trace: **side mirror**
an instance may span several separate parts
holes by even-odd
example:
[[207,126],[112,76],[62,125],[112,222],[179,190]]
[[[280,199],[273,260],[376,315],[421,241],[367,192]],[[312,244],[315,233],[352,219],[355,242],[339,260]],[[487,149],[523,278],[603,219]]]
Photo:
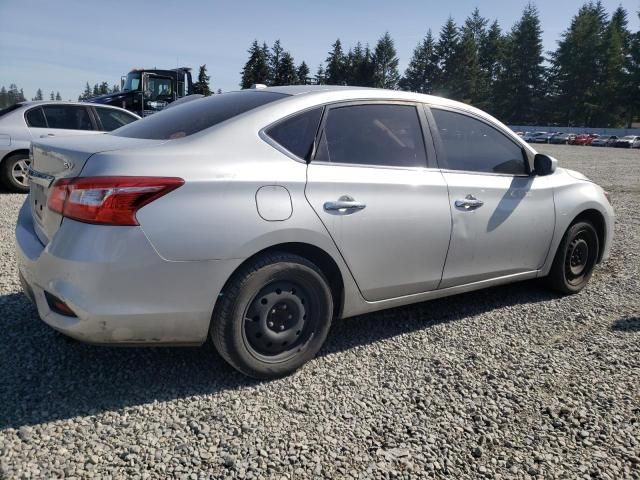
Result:
[[549,175],[555,172],[557,167],[557,160],[554,158],[545,154],[537,153],[534,158],[534,172],[536,175],[543,176]]

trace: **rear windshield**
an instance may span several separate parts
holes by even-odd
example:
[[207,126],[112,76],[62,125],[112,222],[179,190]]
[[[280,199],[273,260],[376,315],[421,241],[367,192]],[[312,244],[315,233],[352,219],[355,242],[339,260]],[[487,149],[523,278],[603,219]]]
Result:
[[4,109],[0,110],[0,117],[1,117],[23,106],[22,104],[14,104]]
[[240,91],[216,95],[190,102],[165,110],[122,127],[112,132],[114,135],[133,138],[166,140],[186,137],[253,109],[289,96],[281,93],[258,91]]

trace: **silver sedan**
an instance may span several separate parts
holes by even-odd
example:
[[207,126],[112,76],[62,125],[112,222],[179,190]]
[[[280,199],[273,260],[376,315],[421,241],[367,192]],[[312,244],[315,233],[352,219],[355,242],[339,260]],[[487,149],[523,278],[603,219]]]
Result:
[[20,192],[27,192],[29,188],[27,177],[29,162],[29,145],[32,140],[45,137],[93,134],[110,131],[137,120],[139,116],[120,108],[109,106],[100,106],[77,102],[45,101],[32,101],[19,103],[0,111],[0,184],[11,191]]
[[608,258],[613,232],[614,214],[605,191],[575,171],[558,168],[554,158],[538,153],[504,125],[478,109],[438,97],[377,89],[301,86],[243,90],[194,100],[133,123],[106,135],[33,141],[30,195],[21,210],[16,230],[19,269],[25,292],[32,298],[43,321],[73,338],[101,344],[200,345],[210,337],[220,354],[233,366],[247,375],[263,378],[288,374],[312,358],[321,348],[333,320],[521,280],[546,277],[549,285],[565,295],[584,289],[596,264]]

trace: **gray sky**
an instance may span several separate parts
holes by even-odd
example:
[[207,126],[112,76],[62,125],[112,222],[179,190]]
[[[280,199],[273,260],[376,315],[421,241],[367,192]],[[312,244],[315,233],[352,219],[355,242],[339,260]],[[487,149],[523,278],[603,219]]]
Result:
[[[314,74],[338,36],[347,50],[359,40],[373,45],[387,29],[395,41],[403,72],[414,48],[430,27],[436,35],[450,14],[460,24],[477,5],[484,17],[498,20],[503,30],[509,30],[518,19],[527,1],[432,1],[326,0],[321,2],[245,0],[241,2],[193,0],[186,2],[161,0],[147,1],[126,1],[64,0],[59,2],[31,0],[0,0],[0,86],[16,83],[30,99],[40,87],[47,97],[49,91],[60,91],[64,99],[76,99],[87,81],[92,84],[103,81],[118,85],[120,76],[137,67],[173,68],[177,65],[193,67],[196,75],[198,65],[206,63],[214,89],[232,90],[238,88],[241,70],[247,58],[246,52],[254,38],[271,44],[279,37],[284,48],[292,53],[297,63],[305,59]],[[554,49],[558,40],[583,2],[571,0],[536,0],[540,12],[546,51]],[[631,30],[640,29],[637,13],[640,9],[640,0],[602,0],[609,13],[620,4],[628,10]]]

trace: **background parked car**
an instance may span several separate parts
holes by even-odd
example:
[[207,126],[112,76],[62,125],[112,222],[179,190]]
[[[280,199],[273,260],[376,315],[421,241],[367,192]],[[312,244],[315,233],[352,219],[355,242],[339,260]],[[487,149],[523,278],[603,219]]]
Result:
[[625,136],[615,141],[614,146],[620,148],[640,148],[640,136],[628,135],[630,136]]
[[593,139],[590,144],[592,146],[612,146],[618,139],[618,137],[614,135],[610,136],[604,135]]
[[551,136],[548,143],[553,144],[568,144],[571,140],[575,138],[575,134],[563,133],[559,133]]
[[527,136],[523,137],[524,140],[530,143],[547,143],[548,139],[548,132],[533,132]]
[[17,192],[28,192],[27,171],[30,163],[29,156],[29,149],[32,139],[57,136],[93,134],[111,131],[139,119],[138,115],[117,107],[97,105],[77,102],[34,101],[20,103],[0,111],[0,181],[7,189]]
[[582,145],[582,146],[590,144],[590,143],[594,137],[594,134],[579,134],[581,135],[577,135],[572,144],[575,145]]

